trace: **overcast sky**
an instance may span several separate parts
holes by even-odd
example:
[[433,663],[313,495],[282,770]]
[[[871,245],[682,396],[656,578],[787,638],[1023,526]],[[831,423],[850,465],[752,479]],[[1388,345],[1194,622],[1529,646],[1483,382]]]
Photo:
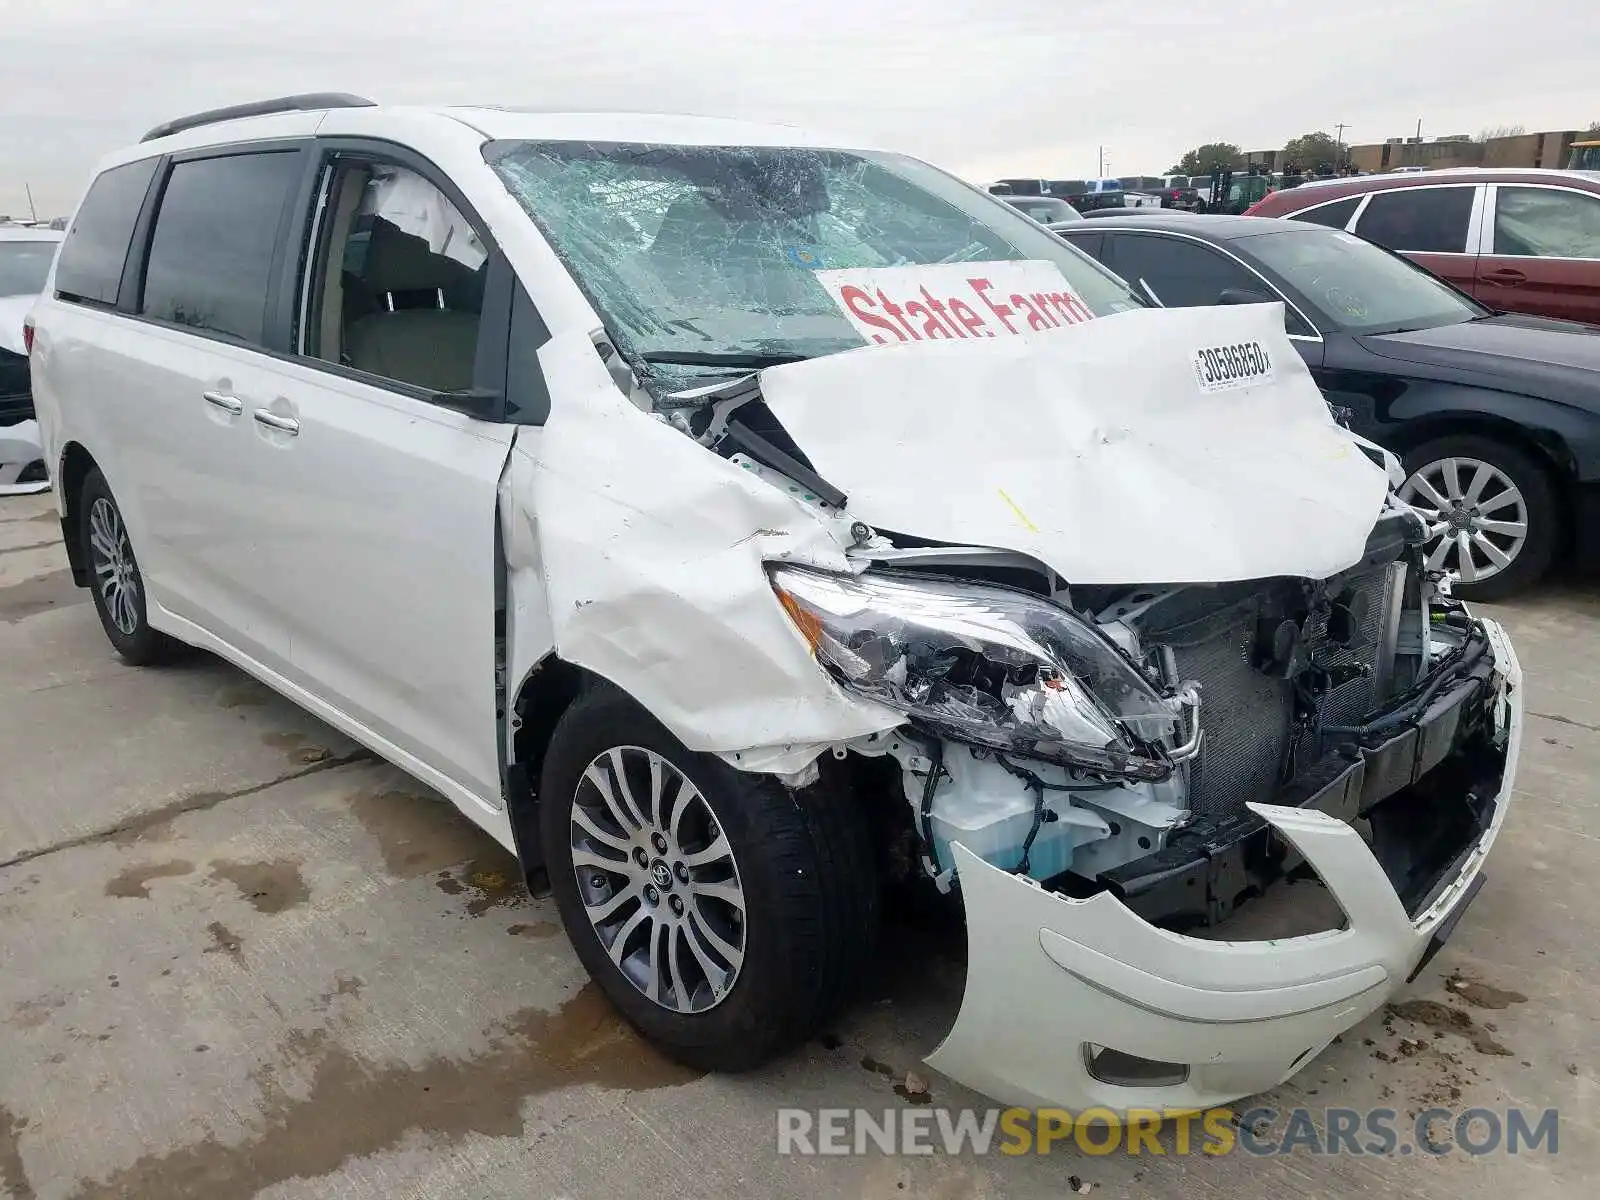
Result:
[[1433,0],[1427,4],[1361,0],[1316,6],[1279,0],[1087,0],[1066,4],[989,0],[683,0],[451,0],[0,0],[0,213],[26,213],[25,180],[43,216],[69,212],[100,154],[183,112],[308,89],[354,91],[387,102],[500,103],[562,108],[645,109],[777,120],[867,136],[984,182],[1003,176],[1075,177],[1094,173],[1104,144],[1110,174],[1161,173],[1186,149],[1206,140],[1231,140],[1259,150],[1343,121],[1354,143],[1413,133],[1420,116],[1425,137],[1520,123],[1531,131],[1580,127],[1600,118],[1593,5],[1573,0]]

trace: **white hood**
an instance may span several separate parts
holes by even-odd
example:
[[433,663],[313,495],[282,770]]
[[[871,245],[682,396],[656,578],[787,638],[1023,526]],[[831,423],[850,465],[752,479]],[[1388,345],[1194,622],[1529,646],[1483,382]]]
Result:
[[36,294],[15,296],[0,296],[0,348],[19,354],[26,354],[23,338],[23,321],[37,300]]
[[1130,312],[1042,333],[971,341],[932,341],[869,348],[765,370],[760,381],[765,400],[823,478],[848,494],[848,512],[882,530],[1027,553],[1077,584],[1219,582],[1282,575],[1324,578],[1358,561],[1386,498],[1387,476],[1334,420],[1284,329],[1280,304]]

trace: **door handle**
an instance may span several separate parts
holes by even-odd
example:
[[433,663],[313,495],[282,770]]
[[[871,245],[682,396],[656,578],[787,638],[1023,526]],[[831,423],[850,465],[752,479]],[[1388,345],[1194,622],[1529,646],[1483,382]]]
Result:
[[1484,281],[1506,286],[1514,286],[1524,283],[1527,277],[1523,272],[1513,269],[1503,268],[1485,272],[1482,277]]
[[206,402],[232,415],[239,415],[244,409],[244,402],[237,397],[217,391],[206,391],[201,394]]
[[300,423],[294,418],[281,416],[266,410],[259,409],[254,411],[253,416],[257,423],[293,436],[298,435],[300,428]]

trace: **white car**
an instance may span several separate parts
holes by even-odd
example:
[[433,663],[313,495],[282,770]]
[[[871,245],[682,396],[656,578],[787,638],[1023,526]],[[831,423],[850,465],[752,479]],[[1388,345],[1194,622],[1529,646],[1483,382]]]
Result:
[[32,399],[24,327],[25,317],[45,283],[62,234],[49,228],[0,224],[0,496],[41,492],[49,489]]
[[[931,1063],[1007,1103],[1195,1108],[1272,1087],[1406,984],[1463,912],[1510,802],[1522,716],[1519,668],[1499,626],[1471,615],[1422,570],[1423,523],[1391,495],[1393,462],[1334,423],[1271,305],[1163,311],[1004,202],[907,156],[785,128],[697,118],[382,107],[353,97],[316,95],[181,118],[106,159],[73,221],[32,329],[34,384],[73,569],[124,659],[153,664],[183,642],[223,656],[441,792],[549,883],[578,956],[629,1021],[673,1056],[705,1068],[748,1068],[799,1043],[839,1008],[871,960],[885,885],[959,890],[970,948],[964,1005]],[[1344,916],[1276,941],[1211,940],[1289,872],[1318,875]]]

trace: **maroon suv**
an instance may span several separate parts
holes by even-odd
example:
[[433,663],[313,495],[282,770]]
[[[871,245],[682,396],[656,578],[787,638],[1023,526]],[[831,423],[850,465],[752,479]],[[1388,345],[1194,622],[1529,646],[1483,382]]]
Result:
[[1270,194],[1247,211],[1249,215],[1283,217],[1347,230],[1405,255],[1492,308],[1600,324],[1600,172],[1464,168],[1330,180]]

